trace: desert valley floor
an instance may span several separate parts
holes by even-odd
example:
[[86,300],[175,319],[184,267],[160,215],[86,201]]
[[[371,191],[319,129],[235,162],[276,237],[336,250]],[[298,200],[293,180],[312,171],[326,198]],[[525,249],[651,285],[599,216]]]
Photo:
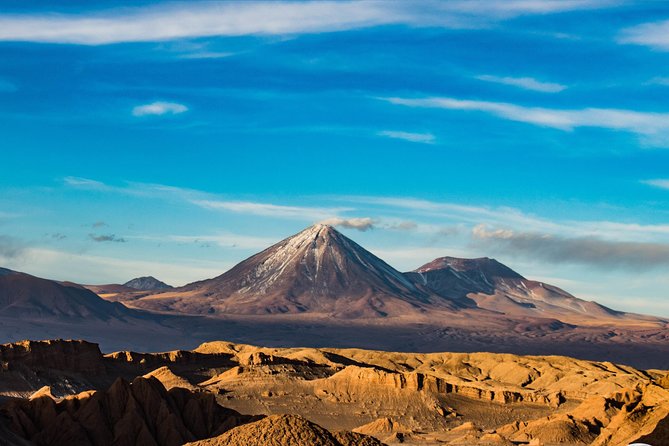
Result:
[[664,446],[669,440],[669,381],[665,372],[556,356],[525,356],[485,353],[396,353],[357,349],[309,348],[267,348],[221,341],[205,343],[191,351],[179,350],[154,354],[123,351],[102,355],[97,345],[81,341],[26,342],[1,345],[0,395],[4,401],[0,431],[5,445],[102,445],[178,445],[204,439],[197,445],[376,445],[380,444],[453,445],[625,445],[637,441]]

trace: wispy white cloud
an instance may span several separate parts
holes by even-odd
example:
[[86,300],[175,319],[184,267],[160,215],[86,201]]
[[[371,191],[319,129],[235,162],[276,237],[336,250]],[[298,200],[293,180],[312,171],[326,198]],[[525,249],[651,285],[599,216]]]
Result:
[[367,217],[361,218],[350,218],[334,217],[322,221],[319,223],[323,224],[340,227],[351,229],[355,229],[363,232],[375,228],[375,220],[371,218]]
[[228,233],[221,234],[191,235],[173,235],[154,237],[141,236],[136,238],[161,241],[171,241],[181,243],[192,243],[201,245],[210,244],[214,244],[223,248],[233,248],[259,250],[264,249],[279,241],[278,239],[266,237],[260,237]]
[[660,77],[655,77],[645,82],[645,85],[654,85],[669,86],[669,77],[664,77],[658,76]]
[[[599,237],[612,240],[656,241],[660,238],[669,240],[669,224],[643,224],[635,222],[559,220],[543,217],[514,208],[467,205],[451,202],[434,201],[410,197],[376,196],[347,196],[321,197],[334,206],[297,206],[263,202],[231,200],[221,196],[191,189],[157,184],[129,183],[124,186],[115,186],[91,179],[76,177],[67,177],[63,181],[67,186],[87,190],[186,203],[208,210],[260,216],[272,218],[290,219],[312,223],[334,218],[350,220],[347,214],[364,212],[371,217],[376,228],[392,230],[410,230],[420,234],[447,235],[462,231],[462,225],[477,225],[483,223],[493,226],[501,226],[545,233],[558,234],[570,237]],[[442,220],[439,225],[425,223],[435,218]],[[657,182],[654,186],[661,187],[663,180],[647,180]],[[423,222],[415,223],[418,218],[423,218]]]
[[196,197],[202,197],[207,195],[203,192],[191,189],[151,183],[127,182],[122,186],[108,184],[98,180],[88,178],[68,176],[63,179],[63,182],[66,186],[83,190],[104,192],[131,196],[151,198],[158,198],[184,200],[190,200]]
[[66,185],[78,188],[92,189],[101,190],[106,190],[110,188],[104,183],[96,180],[80,177],[68,176],[63,179],[63,181]]
[[170,102],[160,102],[160,101],[134,107],[132,111],[133,115],[138,117],[150,115],[180,114],[188,111],[188,107],[182,104]]
[[641,45],[651,47],[658,50],[665,51],[669,51],[669,20],[651,22],[638,25],[622,30],[618,36],[618,41],[621,43]]
[[487,82],[497,83],[534,91],[549,93],[556,93],[564,90],[568,87],[562,84],[549,82],[540,81],[531,77],[502,77],[491,75],[480,75],[475,78]]
[[500,19],[510,18],[525,15],[536,15],[556,13],[578,10],[606,8],[610,7],[614,7],[620,4],[621,0],[604,0],[600,1],[584,0],[510,0],[502,2],[492,2],[488,0],[457,0],[452,2],[447,2],[443,9],[448,9],[453,8],[463,14],[483,15]]
[[669,189],[669,179],[651,179],[649,180],[643,180],[642,183],[655,187],[663,189]]
[[503,2],[468,0],[445,2],[427,0],[407,2],[342,1],[262,1],[198,2],[156,5],[145,7],[76,14],[0,14],[0,40],[64,43],[94,45],[127,42],[157,41],[210,36],[277,35],[340,31],[380,25],[402,24],[410,26],[477,27],[523,15],[546,14],[575,10],[608,7],[616,2],[591,0],[511,0]]
[[203,51],[199,51],[197,52],[187,53],[179,56],[180,58],[185,59],[217,59],[229,57],[236,54],[232,52],[225,52]]
[[381,99],[393,104],[411,107],[434,108],[456,110],[485,112],[504,119],[567,131],[580,127],[592,127],[632,132],[650,138],[648,141],[660,145],[666,145],[669,141],[669,113],[641,112],[632,110],[595,108],[573,109],[555,109],[539,107],[528,107],[510,103],[459,99],[443,97],[413,98],[387,97]]
[[280,205],[268,203],[241,201],[209,200],[192,200],[191,202],[196,205],[206,209],[219,210],[236,213],[247,214],[271,217],[304,219],[317,221],[332,217],[342,212],[352,210],[349,208],[330,208],[314,207],[292,206]]
[[470,206],[457,203],[439,202],[416,198],[408,197],[359,196],[348,196],[341,198],[346,201],[356,202],[404,209],[414,213],[453,218],[462,221],[473,223],[490,220],[502,220],[509,223],[526,224],[532,224],[538,222],[537,218],[526,214],[516,209],[505,207],[497,208],[493,208],[482,206]]
[[325,207],[295,206],[253,201],[238,201],[225,199],[218,195],[193,189],[157,184],[130,182],[123,186],[114,186],[92,179],[77,177],[66,177],[63,182],[68,186],[80,189],[112,193],[140,197],[184,202],[207,210],[220,211],[242,214],[301,220],[315,222],[338,216],[343,213],[355,210],[350,207]]
[[[669,224],[646,224],[609,221],[559,220],[541,217],[515,208],[462,205],[458,203],[440,202],[407,197],[351,196],[339,197],[342,201],[404,210],[414,218],[421,216],[438,218],[445,222],[473,225],[485,224],[513,228],[522,228],[526,231],[557,234],[569,237],[597,237],[614,240],[656,241],[660,238],[669,242]],[[437,233],[442,226],[423,225],[417,227],[424,233]]]
[[406,140],[406,141],[418,143],[433,144],[435,141],[435,136],[430,133],[418,133],[399,131],[384,130],[377,133],[380,136],[396,139]]

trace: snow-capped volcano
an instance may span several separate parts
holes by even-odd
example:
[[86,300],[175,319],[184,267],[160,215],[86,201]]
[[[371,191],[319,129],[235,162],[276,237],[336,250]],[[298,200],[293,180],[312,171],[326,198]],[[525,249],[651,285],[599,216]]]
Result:
[[[330,226],[318,224],[282,241],[243,261],[225,273],[215,278],[191,284],[171,292],[156,295],[151,303],[152,308],[171,309],[198,314],[227,313],[255,314],[308,312],[353,317],[370,317],[410,314],[423,311],[426,306],[431,304],[433,293],[427,290]],[[437,305],[442,308],[458,308],[453,302],[438,299]]]
[[350,293],[362,294],[376,291],[392,295],[397,294],[412,298],[422,294],[404,275],[331,227],[319,224],[311,227],[277,244],[241,263],[218,279],[226,279],[230,273],[241,273],[241,277],[236,277],[240,294],[273,294],[276,287],[290,290],[292,294],[306,294],[331,298]]

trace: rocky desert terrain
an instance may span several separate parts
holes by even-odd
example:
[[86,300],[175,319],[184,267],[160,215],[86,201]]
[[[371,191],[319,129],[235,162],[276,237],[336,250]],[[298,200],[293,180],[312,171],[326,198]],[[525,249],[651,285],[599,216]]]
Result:
[[669,382],[665,371],[636,369],[628,366],[556,356],[525,356],[485,353],[405,353],[352,349],[316,348],[270,348],[220,341],[204,343],[195,349],[160,353],[116,352],[103,355],[96,344],[80,341],[52,340],[0,345],[0,388],[3,444],[21,445],[147,445],[180,445],[189,442],[200,445],[301,445],[364,446],[405,444],[428,445],[625,445],[637,441],[661,446],[669,441]]

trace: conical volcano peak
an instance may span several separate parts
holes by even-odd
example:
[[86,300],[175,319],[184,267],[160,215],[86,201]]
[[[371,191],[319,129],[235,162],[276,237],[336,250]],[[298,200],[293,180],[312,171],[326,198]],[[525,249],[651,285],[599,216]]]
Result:
[[319,247],[336,246],[343,248],[351,242],[347,237],[340,233],[331,226],[323,224],[315,224],[294,235],[283,240],[272,247],[268,250],[273,250],[281,256],[305,249],[315,249]]
[[219,277],[192,285],[192,289],[210,298],[213,311],[253,313],[280,313],[314,312],[362,317],[414,312],[429,299],[429,293],[417,288],[413,282],[379,258],[327,224],[315,224],[247,259]]
[[294,236],[298,236],[302,235],[316,237],[321,233],[327,234],[328,233],[339,233],[332,226],[325,224],[321,223],[317,223],[313,225],[306,228]]

